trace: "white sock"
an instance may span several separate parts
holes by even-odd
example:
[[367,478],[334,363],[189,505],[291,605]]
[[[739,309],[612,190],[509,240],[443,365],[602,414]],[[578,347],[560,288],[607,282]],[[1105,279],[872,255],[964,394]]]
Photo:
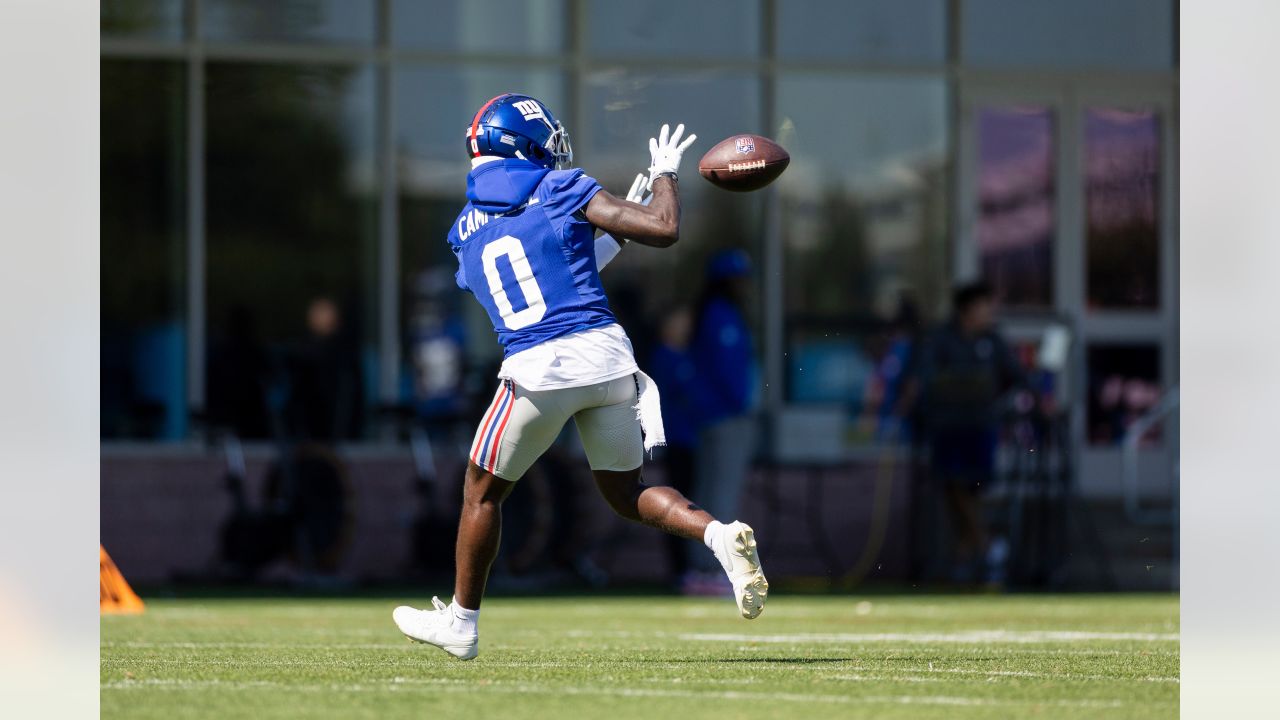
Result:
[[714,541],[718,536],[724,527],[723,523],[714,520],[709,523],[704,532],[704,536],[703,541],[706,546],[713,551],[717,550],[717,545]]
[[478,634],[478,623],[479,609],[468,609],[460,606],[454,598],[450,606],[453,616],[453,620],[451,624],[451,629],[456,633],[468,635],[474,635]]
[[720,536],[725,529],[725,525],[718,521],[713,520],[707,527],[704,533],[703,542],[713,553],[724,569],[727,574],[731,568],[730,559],[722,554],[723,543],[719,542]]

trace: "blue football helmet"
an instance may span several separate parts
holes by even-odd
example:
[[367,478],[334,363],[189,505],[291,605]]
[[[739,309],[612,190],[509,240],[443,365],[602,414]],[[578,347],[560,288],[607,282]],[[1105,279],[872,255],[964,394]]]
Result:
[[542,102],[527,95],[506,93],[490,100],[480,108],[467,130],[466,145],[470,157],[491,156],[522,159],[549,169],[561,169],[571,166],[573,154],[567,131]]

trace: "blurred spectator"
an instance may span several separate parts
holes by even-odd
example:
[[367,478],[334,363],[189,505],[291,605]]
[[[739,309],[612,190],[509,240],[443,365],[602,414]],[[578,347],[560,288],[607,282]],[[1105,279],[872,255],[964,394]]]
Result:
[[[744,251],[733,249],[719,252],[712,256],[707,266],[707,282],[697,309],[691,354],[695,365],[699,430],[695,490],[693,495],[706,510],[716,517],[737,517],[740,497],[746,481],[749,464],[755,452],[757,427],[753,413],[756,396],[756,372],[753,340],[744,311],[750,288],[751,262]],[[699,547],[689,560],[700,575],[713,577],[716,587],[723,583],[723,573],[712,556]],[[696,593],[708,590],[701,577],[693,576],[686,590]]]
[[921,328],[919,311],[915,300],[906,292],[899,297],[897,312],[891,324],[888,346],[877,367],[877,374],[882,390],[877,413],[876,439],[881,442],[907,442],[912,437],[910,417],[903,403],[913,355],[917,350]]
[[361,432],[362,387],[358,356],[349,333],[344,331],[342,316],[337,304],[329,297],[316,297],[309,303],[306,316],[307,338],[299,347],[293,359],[290,404],[291,427],[300,438],[326,443],[359,437]]
[[467,368],[465,354],[466,332],[464,320],[457,306],[458,295],[451,271],[439,267],[416,274],[414,281],[412,303],[408,306],[406,343],[409,363],[402,375],[402,396],[412,403],[418,416],[426,421],[429,432],[445,430],[465,413],[464,380]]
[[233,305],[230,309],[225,336],[213,344],[210,352],[207,401],[209,420],[215,425],[229,428],[241,438],[262,439],[270,437],[271,428],[267,397],[274,373],[267,348],[260,336],[256,319],[245,305]]
[[[692,328],[691,309],[681,306],[666,315],[661,324],[659,336],[645,368],[660,388],[663,420],[667,442],[661,458],[668,484],[692,497],[695,478],[698,432],[696,370],[693,358],[689,351]],[[690,541],[670,534],[667,538],[669,563],[673,582],[678,586],[688,570],[688,557],[691,553]]]
[[993,480],[1002,402],[1005,392],[1023,381],[1021,367],[995,327],[995,305],[992,289],[981,282],[958,287],[953,296],[953,317],[926,337],[915,360],[912,396],[918,391],[920,431],[931,452],[931,475],[944,494],[956,539],[954,550],[956,580],[967,581],[974,578],[978,562],[985,561],[987,580],[998,580],[1008,551],[1006,540],[991,540],[981,508],[980,495]]

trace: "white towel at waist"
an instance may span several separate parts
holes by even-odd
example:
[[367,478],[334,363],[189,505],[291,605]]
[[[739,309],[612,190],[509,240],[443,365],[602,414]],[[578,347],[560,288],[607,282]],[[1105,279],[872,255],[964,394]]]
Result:
[[659,390],[655,382],[642,371],[637,371],[638,402],[635,406],[644,436],[644,449],[651,453],[654,447],[666,445],[665,434],[662,420]]

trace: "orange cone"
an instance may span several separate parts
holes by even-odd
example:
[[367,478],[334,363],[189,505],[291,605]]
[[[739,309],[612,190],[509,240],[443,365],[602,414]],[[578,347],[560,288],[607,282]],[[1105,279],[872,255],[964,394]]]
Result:
[[136,614],[144,612],[145,604],[131,588],[104,548],[100,544],[100,613],[105,614]]

